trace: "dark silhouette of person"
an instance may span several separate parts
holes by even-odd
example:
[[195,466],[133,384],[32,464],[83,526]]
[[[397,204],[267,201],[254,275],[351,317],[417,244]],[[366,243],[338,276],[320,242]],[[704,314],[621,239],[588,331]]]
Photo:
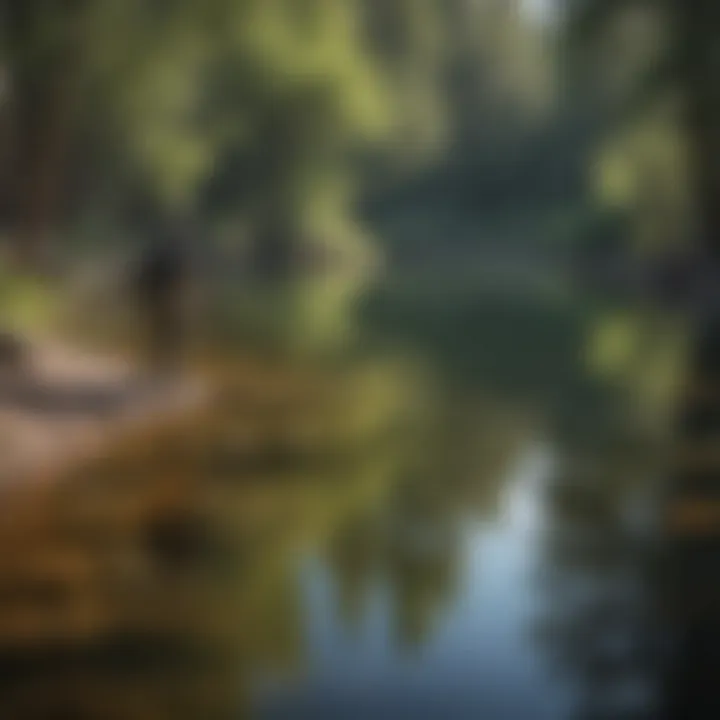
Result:
[[146,350],[150,362],[154,368],[162,370],[176,369],[181,361],[185,342],[186,320],[184,308],[189,269],[187,250],[183,236],[176,230],[161,236],[147,247],[141,256],[136,276],[136,287],[141,318],[145,331]]

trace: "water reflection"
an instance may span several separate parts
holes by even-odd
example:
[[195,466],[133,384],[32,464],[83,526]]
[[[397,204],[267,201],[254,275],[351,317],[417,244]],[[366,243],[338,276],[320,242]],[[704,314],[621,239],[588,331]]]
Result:
[[536,633],[541,645],[557,670],[575,685],[573,718],[657,718],[656,699],[660,637],[650,571],[656,547],[650,492],[661,470],[653,459],[653,445],[643,455],[636,447],[614,443],[605,435],[606,446],[590,457],[586,451],[570,443],[571,457],[584,452],[584,460],[565,463],[551,480],[546,497],[546,523],[541,545],[544,558],[539,579],[545,592]]
[[[324,547],[317,551],[315,561],[332,586],[340,627],[351,637],[357,637],[376,608],[379,595],[394,620],[383,630],[387,640],[408,656],[421,649],[431,638],[438,619],[457,598],[464,578],[462,559],[465,545],[464,520],[494,519],[502,503],[500,499],[506,468],[527,439],[529,431],[527,424],[508,411],[488,403],[484,412],[492,410],[493,426],[478,412],[475,401],[462,403],[456,398],[450,407],[436,408],[437,416],[413,439],[411,455],[392,479],[379,501],[359,506],[332,533]],[[482,452],[484,462],[479,465],[473,453]]]
[[[303,682],[265,691],[258,700],[260,716],[274,718],[459,717],[527,717],[558,718],[569,702],[563,686],[550,683],[539,655],[527,642],[526,631],[534,612],[532,571],[539,557],[535,551],[541,518],[538,513],[544,481],[552,469],[553,459],[548,448],[525,439],[515,448],[514,459],[503,474],[499,514],[489,521],[459,506],[452,544],[433,545],[435,524],[419,543],[400,543],[389,537],[385,563],[378,569],[365,595],[368,600],[360,620],[348,629],[343,611],[342,580],[325,558],[318,557],[306,565],[302,578],[305,597],[305,622],[309,630],[309,670]],[[406,566],[395,562],[394,552],[407,553],[415,560],[409,580]],[[405,635],[409,623],[412,629],[410,646]]]
[[[344,405],[354,393],[367,398],[379,380],[376,366],[347,378],[324,377],[319,387],[313,374],[292,380],[295,393],[282,392],[281,382],[291,383],[284,371],[257,368],[252,379],[248,367],[229,388],[223,402],[208,415],[158,434],[132,440],[123,452],[101,459],[74,478],[4,487],[0,520],[0,663],[2,667],[3,718],[234,718],[243,708],[250,676],[264,670],[291,675],[302,667],[302,630],[292,569],[298,552],[307,545],[319,544],[346,516],[367,504],[377,503],[402,463],[405,445],[393,429],[410,407],[402,404],[399,380],[393,379],[396,403],[383,396],[384,408]],[[301,410],[305,425],[287,427],[291,414]],[[336,453],[325,452],[329,436],[337,449]],[[248,443],[240,440],[252,430]]]
[[349,368],[316,370],[232,361],[224,400],[208,414],[136,442],[67,480],[4,488],[0,516],[0,684],[4,718],[180,719],[417,717],[422,718],[655,718],[669,703],[667,598],[684,582],[699,554],[682,554],[683,578],[669,574],[656,502],[670,457],[661,422],[639,422],[643,412],[657,418],[670,391],[633,380],[646,367],[608,349],[607,315],[550,304],[469,309],[461,312],[475,330],[465,344],[437,340],[452,330],[422,307],[423,323],[403,322],[406,343],[430,363],[430,371],[374,358]]

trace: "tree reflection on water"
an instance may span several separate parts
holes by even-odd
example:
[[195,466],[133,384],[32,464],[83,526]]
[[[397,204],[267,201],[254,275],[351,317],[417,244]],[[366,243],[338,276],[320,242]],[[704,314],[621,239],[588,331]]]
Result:
[[[130,442],[128,446],[68,478],[5,487],[0,522],[0,656],[4,718],[235,718],[244,704],[248,673],[296,673],[302,668],[302,629],[292,569],[302,548],[321,542],[345,517],[381,495],[403,462],[404,444],[399,438],[390,445],[372,434],[387,435],[404,410],[401,402],[390,404],[372,421],[372,408],[349,408],[344,404],[355,391],[342,382],[323,400],[320,387],[306,386],[302,392],[280,394],[280,407],[256,376],[243,389],[234,385],[222,404],[207,416]],[[318,437],[299,439],[287,425],[292,412],[300,412],[307,425],[316,424]],[[328,436],[345,442],[342,451],[326,453]],[[248,426],[260,435],[241,443]],[[270,378],[267,387],[277,389],[283,377]],[[246,391],[259,395],[253,405]],[[351,383],[367,381],[360,373]]]
[[[715,549],[658,532],[664,479],[672,448],[660,422],[640,423],[639,412],[661,412],[658,386],[633,380],[646,365],[629,363],[584,363],[588,337],[596,337],[598,317],[580,318],[575,309],[565,317],[555,310],[545,318],[558,342],[536,355],[527,335],[517,340],[490,312],[471,313],[487,342],[466,346],[461,367],[482,366],[475,379],[461,375],[449,356],[424,352],[421,335],[411,336],[420,355],[433,358],[435,374],[377,364],[344,375],[255,368],[233,365],[233,384],[213,412],[137,441],[60,482],[41,481],[4,488],[0,518],[0,685],[5,718],[180,719],[209,720],[268,710],[257,703],[258,688],[269,679],[278,699],[319,673],[332,685],[334,676],[312,656],[312,612],[296,574],[307,556],[320,560],[334,592],[340,628],[361,636],[381,589],[388,623],[379,631],[388,650],[378,671],[402,679],[387,703],[412,709],[423,697],[424,669],[438,678],[442,703],[423,710],[464,720],[458,709],[480,708],[486,717],[504,719],[526,689],[539,717],[553,717],[543,699],[561,689],[572,698],[570,718],[656,718],[667,708],[681,707],[707,675],[717,608],[707,569]],[[527,518],[514,515],[513,467],[537,443],[553,456],[552,471],[527,498]],[[494,665],[520,673],[516,690],[487,687]],[[511,563],[531,573],[530,579],[505,573]],[[682,505],[684,495],[670,492],[671,510]],[[544,671],[530,682],[534,662]],[[530,325],[543,318],[533,306]],[[341,653],[352,652],[353,645],[338,644]],[[363,687],[361,665],[352,665]],[[532,533],[522,524],[533,517]]]

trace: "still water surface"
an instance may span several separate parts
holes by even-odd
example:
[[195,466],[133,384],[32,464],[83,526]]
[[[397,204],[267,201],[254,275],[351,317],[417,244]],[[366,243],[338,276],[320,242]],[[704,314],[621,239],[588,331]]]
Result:
[[540,444],[520,448],[502,483],[502,497],[496,517],[485,523],[469,514],[457,519],[457,583],[415,645],[408,648],[398,634],[398,613],[408,612],[394,594],[391,580],[379,577],[367,587],[366,606],[350,628],[338,607],[340,590],[331,566],[316,557],[307,558],[299,572],[308,657],[306,671],[301,681],[259,690],[256,702],[260,718],[303,718],[438,717],[557,718],[567,715],[571,694],[567,684],[552,677],[530,635],[537,608],[537,591],[533,581],[543,562],[539,549],[543,528],[542,493],[553,470],[552,450]]
[[[649,384],[647,362],[639,378],[615,321],[568,304],[497,303],[452,313],[422,311],[420,321],[383,309],[382,320],[402,343],[402,360],[363,359],[360,370],[291,373],[238,362],[220,407],[186,425],[135,445],[58,485],[6,490],[2,510],[0,561],[0,686],[6,718],[291,719],[437,718],[497,720],[650,717],[657,694],[657,640],[653,592],[647,569],[653,545],[651,499],[662,470],[661,373]],[[649,352],[659,362],[665,357],[656,347]]]

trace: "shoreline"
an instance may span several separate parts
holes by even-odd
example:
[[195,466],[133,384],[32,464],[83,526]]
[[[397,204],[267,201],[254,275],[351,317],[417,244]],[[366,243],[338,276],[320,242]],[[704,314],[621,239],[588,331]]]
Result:
[[159,429],[211,404],[211,393],[207,383],[200,377],[185,375],[176,378],[152,376],[132,363],[121,358],[80,351],[62,346],[33,348],[31,367],[0,377],[0,488],[27,481],[56,478],[81,466],[134,434]]

